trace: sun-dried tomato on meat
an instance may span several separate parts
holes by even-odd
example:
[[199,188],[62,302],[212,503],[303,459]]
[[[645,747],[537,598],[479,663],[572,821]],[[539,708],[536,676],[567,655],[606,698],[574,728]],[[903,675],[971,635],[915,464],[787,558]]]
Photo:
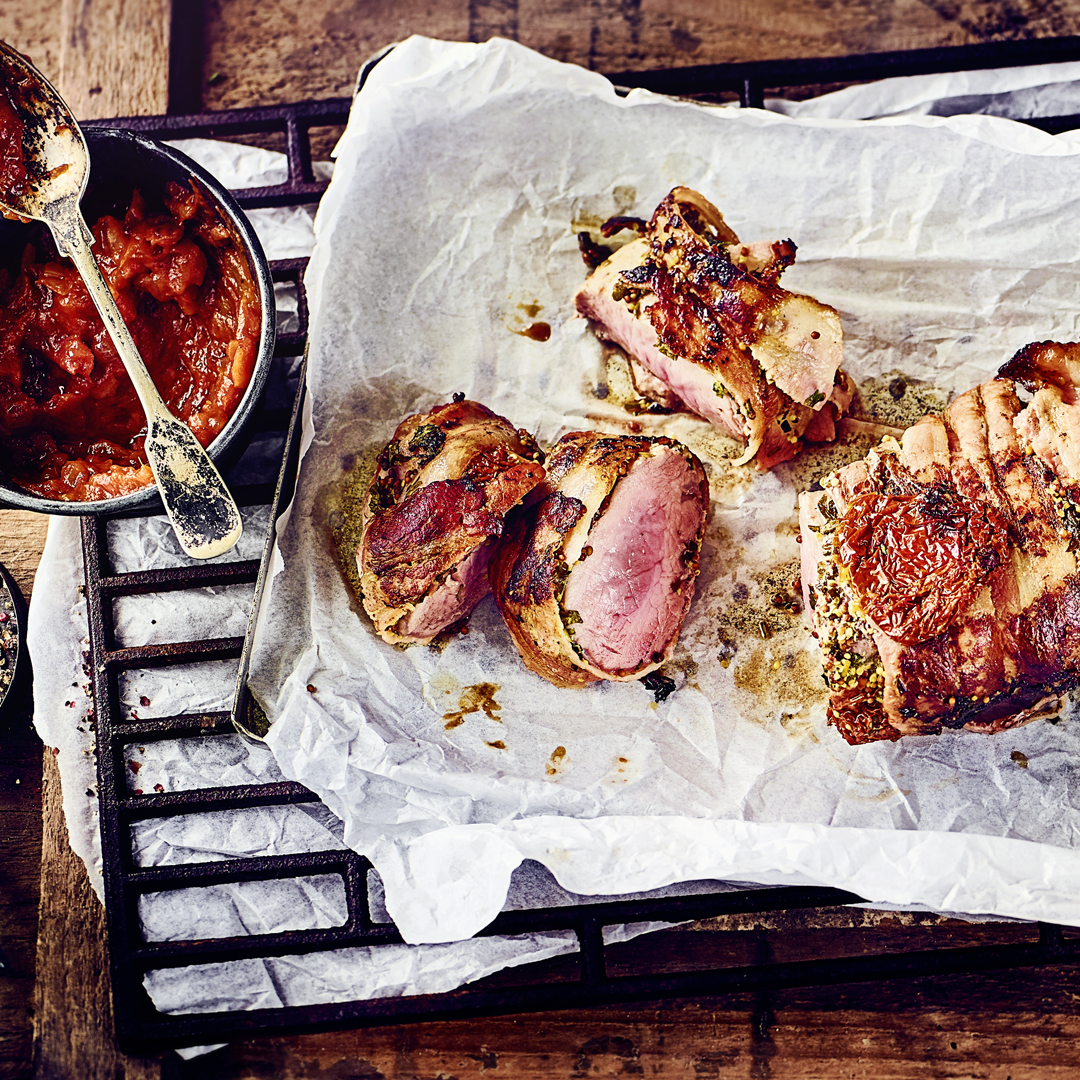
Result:
[[834,549],[862,611],[886,634],[904,644],[915,644],[943,633],[958,612],[967,606],[1007,555],[1007,527],[993,508],[961,499],[954,490],[944,485],[934,485],[910,494],[863,493],[852,500],[841,520],[834,539]]

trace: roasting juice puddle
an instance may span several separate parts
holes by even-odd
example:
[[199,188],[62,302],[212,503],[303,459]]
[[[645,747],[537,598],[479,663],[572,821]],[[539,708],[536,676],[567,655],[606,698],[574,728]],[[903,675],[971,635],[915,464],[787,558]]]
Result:
[[[448,731],[464,723],[465,716],[482,711],[490,719],[502,723],[501,717],[495,714],[503,708],[495,699],[495,694],[500,688],[497,684],[485,682],[462,688],[459,698],[458,711],[449,711],[443,714],[444,730]],[[497,747],[494,742],[486,745],[505,750],[505,744],[499,741]]]
[[551,338],[552,328],[548,321],[537,321],[537,317],[544,307],[537,299],[529,302],[521,302],[516,305],[516,309],[524,314],[525,318],[517,314],[512,315],[507,323],[507,328],[514,334],[539,342],[546,342]]
[[[701,657],[705,650],[730,680],[731,692],[739,702],[738,715],[763,729],[778,727],[792,740],[816,744],[820,739],[814,728],[820,721],[826,700],[819,656],[803,619],[797,557],[757,570],[750,570],[746,551],[734,551],[735,569],[714,582],[701,599],[705,605],[704,634],[691,647]],[[795,544],[788,528],[778,547],[780,552]]]
[[[452,731],[465,723],[468,716],[481,713],[489,720],[499,724],[504,722],[499,714],[503,708],[494,696],[502,689],[498,684],[487,681],[463,687],[453,675],[446,672],[435,672],[423,687],[424,700],[436,713],[440,713],[444,731]],[[507,745],[503,738],[482,740],[487,747],[497,750],[507,750]],[[457,709],[441,710],[454,701],[456,695]],[[557,758],[553,755],[553,763],[565,756],[565,749],[560,747],[561,753]],[[448,699],[440,703],[436,695]],[[549,775],[557,771],[548,766]]]
[[555,748],[550,757],[546,769],[547,776],[557,776],[563,766],[567,761],[567,752],[565,747],[560,745]]

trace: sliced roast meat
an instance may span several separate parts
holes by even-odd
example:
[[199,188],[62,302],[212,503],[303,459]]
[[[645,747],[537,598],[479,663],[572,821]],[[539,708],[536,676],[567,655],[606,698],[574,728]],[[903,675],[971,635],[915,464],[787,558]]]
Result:
[[796,247],[790,240],[743,245],[710,202],[688,188],[676,188],[661,202],[643,236],[623,246],[593,272],[576,296],[577,309],[594,323],[602,336],[616,343],[670,388],[689,408],[747,445],[740,461],[753,460],[763,470],[795,455],[803,441],[831,441],[835,436],[834,420],[848,407],[854,389],[841,370],[843,336],[837,311],[811,298],[781,289],[776,283],[782,271],[794,261]]
[[692,599],[701,541],[709,506],[708,484],[700,461],[682,445],[669,439],[576,432],[563,437],[548,457],[546,478],[500,540],[491,567],[494,596],[525,665],[559,687],[581,686],[597,679],[628,681],[638,679],[659,666],[671,654]]
[[626,303],[625,286],[621,278],[622,271],[640,268],[648,258],[649,246],[647,240],[636,240],[622,247],[593,273],[577,294],[576,303],[579,311],[595,323],[603,336],[618,345],[663,383],[693,411],[737,439],[746,439],[745,421],[734,396],[728,393],[709,366],[684,360],[663,350],[655,329],[646,314],[655,298],[646,295],[637,297],[638,308]]
[[[822,490],[800,495],[805,596],[823,652],[824,674],[830,690],[829,719],[851,743],[937,733],[947,726],[994,733],[1058,709],[1062,694],[1080,684],[1080,414],[1074,412],[1080,369],[1080,346],[1043,343],[1022,349],[993,380],[958,397],[940,417],[931,416],[822,481]],[[1018,380],[1035,396],[1025,405],[1015,390]]]
[[428,642],[445,629],[463,621],[489,589],[487,570],[493,539],[502,534],[505,514],[543,479],[542,454],[530,436],[476,402],[459,400],[408,418],[399,425],[390,443],[379,454],[376,471],[363,501],[363,537],[357,552],[364,606],[381,637],[392,643]]
[[455,625],[468,615],[490,590],[488,568],[494,537],[489,537],[473,550],[447,575],[441,584],[429,589],[413,610],[399,620],[395,632],[402,641],[427,642],[447,628]]

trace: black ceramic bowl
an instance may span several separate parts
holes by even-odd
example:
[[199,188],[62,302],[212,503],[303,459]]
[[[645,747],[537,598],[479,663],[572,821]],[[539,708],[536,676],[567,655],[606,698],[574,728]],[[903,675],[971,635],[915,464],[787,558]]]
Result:
[[[253,229],[236,202],[220,183],[183,153],[134,132],[87,125],[83,130],[90,150],[91,169],[82,211],[90,224],[102,213],[112,213],[122,218],[135,188],[150,202],[159,202],[167,182],[174,181],[187,187],[192,180],[204,193],[245,253],[251,277],[258,293],[261,309],[257,354],[249,384],[225,426],[207,449],[221,472],[236,462],[246,445],[250,423],[259,400],[272,359],[275,337],[275,312],[273,287],[267,261]],[[7,473],[0,453],[0,506],[57,514],[73,515],[151,509],[160,505],[155,485],[109,499],[92,501],[67,501],[42,497],[14,484]],[[0,264],[15,269],[26,242],[45,227],[37,224],[27,225],[0,219]]]

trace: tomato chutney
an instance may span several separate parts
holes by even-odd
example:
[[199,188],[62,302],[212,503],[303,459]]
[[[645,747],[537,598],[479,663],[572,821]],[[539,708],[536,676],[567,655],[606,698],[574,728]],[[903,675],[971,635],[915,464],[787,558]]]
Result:
[[[132,384],[76,269],[58,257],[44,233],[37,244],[27,244],[18,267],[0,271],[0,461],[13,482],[37,495],[64,501],[94,501],[127,494],[154,482],[143,447],[146,422]],[[122,218],[104,213],[93,224],[93,251],[156,386],[172,412],[187,423],[204,446],[210,445],[237,407],[252,376],[259,346],[261,313],[259,293],[239,239],[197,184],[168,182],[161,203],[151,203],[136,189]]]

